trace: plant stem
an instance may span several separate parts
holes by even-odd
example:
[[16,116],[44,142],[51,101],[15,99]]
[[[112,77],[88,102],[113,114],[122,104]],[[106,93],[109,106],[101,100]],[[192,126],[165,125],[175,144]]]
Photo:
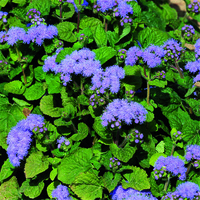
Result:
[[171,157],[173,155],[174,151],[176,145],[174,144],[173,144],[171,153]]
[[17,53],[18,57],[18,61],[19,61],[21,66],[24,79],[25,85],[27,84],[27,81],[24,69],[21,63],[21,56],[17,47],[15,45],[15,49]]
[[[77,33],[79,33],[79,29],[80,19],[80,11],[78,11],[77,25]],[[79,5],[81,5],[81,0],[79,0]]]
[[144,67],[143,65],[144,73],[145,77],[148,77],[146,73],[145,65]]
[[128,136],[126,136],[122,143],[119,145],[119,148],[123,148],[121,147],[125,146],[125,144],[126,144],[128,140]]
[[81,89],[81,95],[84,94],[83,79],[81,76],[81,87],[80,85]]
[[60,6],[60,17],[62,20],[62,3]]
[[147,88],[147,103],[149,106],[150,96],[150,83],[149,85],[150,78],[150,74],[151,70],[149,68],[148,75]]
[[118,146],[119,138],[120,130],[117,130],[116,139],[114,143]]
[[191,168],[191,163],[190,163],[187,169],[186,174],[186,178]]
[[177,61],[175,61],[175,64],[181,78],[184,79],[183,73],[182,72],[179,66]]
[[166,192],[170,181],[170,175],[168,175],[168,179],[165,184],[164,189],[165,193]]
[[104,17],[105,21],[105,30],[107,33],[108,27],[108,23],[106,19]]

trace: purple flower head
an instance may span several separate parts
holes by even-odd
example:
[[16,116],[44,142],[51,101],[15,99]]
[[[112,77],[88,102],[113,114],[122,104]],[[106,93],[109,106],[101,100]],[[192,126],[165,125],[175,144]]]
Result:
[[73,199],[69,196],[69,192],[67,186],[65,186],[61,184],[62,185],[58,185],[57,188],[52,191],[52,197],[57,199],[58,200],[71,200]]
[[0,43],[2,43],[7,42],[8,36],[6,32],[5,31],[1,31],[0,34]]
[[152,196],[151,192],[145,190],[143,191],[138,191],[131,188],[125,189],[124,190],[120,184],[119,186],[118,186],[110,193],[112,197],[112,200],[157,200],[157,198],[153,197],[153,194]]
[[127,56],[125,62],[126,65],[132,65],[130,66],[136,65],[136,64],[140,57],[141,58],[143,55],[143,51],[137,47],[135,46],[130,48],[129,49],[127,52]]
[[185,157],[188,162],[196,160],[200,160],[200,146],[198,145],[188,145],[186,148],[186,152]]
[[126,101],[128,100],[120,99],[114,99],[114,101],[108,104],[108,105],[101,118],[102,120],[102,124],[103,126],[107,126],[113,118],[117,120],[123,121],[125,124],[129,125],[133,122],[142,124],[146,119],[147,110],[140,104],[132,101],[130,102]]
[[63,136],[58,139],[57,140],[57,144],[58,144],[57,148],[60,148],[63,143],[67,146],[70,145],[70,141],[68,140],[66,140],[68,139]]
[[185,180],[186,176],[185,174],[187,170],[184,165],[184,161],[178,158],[179,157],[170,156],[166,157],[160,156],[156,162],[155,164],[154,171],[161,171],[165,170],[165,171],[170,173],[174,176],[178,176],[180,180]]
[[119,0],[121,1],[118,0],[118,11],[120,16],[123,17],[125,17],[129,14],[127,13],[133,14],[133,10],[131,6],[132,5],[127,4],[127,2],[125,1]]
[[191,73],[195,73],[199,71],[200,71],[200,60],[199,60],[192,62],[188,62],[185,67],[185,69],[189,70]]
[[101,6],[100,7],[100,9],[102,12],[109,11],[107,10],[112,9],[115,5],[115,0],[97,0],[97,5]]
[[194,83],[200,81],[200,72],[193,80]]
[[8,44],[13,46],[13,45],[19,41],[23,41],[25,44],[27,40],[27,36],[25,30],[22,28],[16,27],[12,27],[8,30],[7,35],[8,35],[7,42]]

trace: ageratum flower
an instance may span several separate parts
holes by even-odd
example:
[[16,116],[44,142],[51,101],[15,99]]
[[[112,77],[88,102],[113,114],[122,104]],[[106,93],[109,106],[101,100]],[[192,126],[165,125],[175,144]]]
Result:
[[186,183],[182,183],[177,187],[175,192],[171,193],[169,193],[163,197],[162,196],[162,200],[172,200],[170,199],[177,200],[181,200],[185,199],[190,200],[199,199],[200,195],[200,190],[198,185],[192,182],[184,182]]
[[105,126],[111,125],[111,128],[118,127],[116,128],[121,128],[121,123],[123,122],[128,125],[129,125],[133,122],[142,124],[146,119],[146,114],[148,113],[144,107],[140,104],[136,102],[130,101],[132,102],[129,102],[125,99],[114,99],[114,101],[108,104],[108,105],[101,118],[102,120],[102,125]]
[[14,166],[20,166],[20,161],[25,157],[28,155],[28,151],[30,147],[32,140],[31,135],[32,137],[33,133],[32,130],[36,127],[43,126],[44,124],[44,118],[40,115],[34,114],[30,114],[27,118],[22,120],[18,122],[16,126],[12,128],[7,137],[7,145],[8,143],[7,153],[10,161],[13,165]]
[[57,188],[52,191],[52,197],[57,199],[58,200],[71,200],[73,199],[69,196],[69,192],[67,186],[65,186],[61,184],[62,185],[58,185]]
[[200,81],[200,72],[193,80],[194,83]]
[[200,60],[198,60],[193,62],[189,62],[185,65],[185,69],[189,70],[191,73],[195,73],[199,71],[200,71]]
[[171,156],[166,157],[160,156],[156,162],[155,164],[154,171],[154,175],[156,180],[167,175],[167,173],[173,174],[171,175],[174,176],[178,176],[180,180],[185,180],[186,176],[185,174],[187,170],[184,165],[184,161],[177,157]]
[[123,68],[116,65],[114,65],[110,67],[107,67],[105,71],[101,70],[96,71],[96,72],[92,78],[92,90],[99,89],[101,94],[105,93],[105,90],[108,89],[113,93],[117,93],[120,89],[120,79],[123,79],[125,76],[125,72]]
[[112,200],[157,200],[157,198],[153,197],[153,194],[152,196],[151,192],[142,191],[138,191],[131,188],[125,189],[124,190],[120,184],[119,186],[118,186],[114,189],[115,190],[111,192]]

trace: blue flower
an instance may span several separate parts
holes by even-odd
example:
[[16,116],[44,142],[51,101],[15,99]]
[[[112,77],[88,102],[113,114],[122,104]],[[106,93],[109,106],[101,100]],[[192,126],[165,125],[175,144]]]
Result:
[[69,200],[73,199],[69,196],[69,192],[67,186],[65,186],[61,184],[62,185],[58,185],[57,188],[52,191],[52,197],[57,199],[58,200]]
[[185,65],[185,69],[189,70],[191,73],[195,73],[199,71],[200,71],[200,61],[198,60],[193,62],[189,62]]

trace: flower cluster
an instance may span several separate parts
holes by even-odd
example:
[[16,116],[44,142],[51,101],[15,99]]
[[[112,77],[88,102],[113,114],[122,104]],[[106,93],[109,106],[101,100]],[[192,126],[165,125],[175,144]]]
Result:
[[185,157],[188,162],[193,162],[194,167],[195,167],[199,168],[200,166],[200,146],[198,145],[188,145],[186,148],[186,152]]
[[6,12],[0,11],[0,20],[2,20],[4,24],[5,23],[7,22],[6,16],[7,18],[8,13]]
[[182,132],[178,131],[174,132],[172,136],[174,141],[181,140],[182,138]]
[[60,146],[66,145],[66,146],[70,145],[70,141],[66,138],[63,136],[58,139],[57,140],[57,144],[58,144],[57,148],[59,149],[62,147]]
[[195,44],[194,47],[195,45],[195,56],[198,61],[200,58],[200,39],[198,39]]
[[126,91],[126,97],[129,98],[133,98],[135,93],[137,93],[135,91],[131,90],[130,91]]
[[[95,11],[99,12],[99,11],[103,12],[112,11],[114,17],[121,17],[122,19],[120,21],[121,26],[122,26],[127,23],[131,23],[132,22],[132,18],[131,20],[128,15],[131,14],[133,14],[133,10],[131,6],[127,2],[131,1],[129,0],[97,0],[97,4],[93,7]],[[134,1],[138,2],[136,0]]]
[[30,147],[31,141],[32,141],[31,137],[33,134],[33,129],[44,125],[44,118],[40,115],[34,114],[30,114],[27,118],[22,120],[18,122],[16,126],[12,128],[8,135],[7,140],[8,147],[7,149],[7,153],[10,161],[13,165],[14,166],[20,166],[20,162],[24,157],[28,155],[28,151]]
[[155,73],[157,74],[152,78],[156,79],[154,78],[160,79],[164,79],[166,77],[165,72],[166,71],[161,70],[163,71],[159,71]]
[[126,51],[127,53],[126,49],[120,49],[118,52],[118,56],[120,61],[124,61],[126,57]]
[[191,73],[195,73],[199,71],[200,71],[200,60],[199,60],[192,62],[192,61],[187,63],[185,66],[185,69],[189,70]]
[[27,12],[26,16],[27,15],[30,20],[31,18],[31,23],[35,25],[40,25],[41,23],[45,23],[45,19],[40,17],[41,14],[39,10],[38,12],[36,9],[31,9]]
[[156,67],[161,64],[162,60],[162,57],[164,57],[166,53],[166,51],[161,47],[153,45],[151,45],[148,47],[143,51],[137,47],[136,46],[129,48],[129,50],[127,52],[127,57],[125,61],[126,66],[127,65],[131,65],[132,66],[137,64],[144,63],[150,68],[152,68]]
[[116,158],[114,157],[113,159],[111,156],[110,161],[109,167],[114,170],[116,170],[120,168],[121,166],[121,165],[120,161]]
[[198,185],[192,182],[185,182],[178,185],[178,186],[174,192],[173,193],[169,193],[163,197],[162,196],[162,200],[172,200],[170,199],[177,200],[181,200],[186,199],[190,200],[199,199],[200,195],[200,190]]
[[185,180],[186,176],[185,174],[187,170],[184,165],[184,161],[177,157],[171,156],[166,157],[160,156],[156,162],[154,168],[154,175],[156,180],[160,179],[158,178],[166,177],[168,173],[168,172],[173,176],[178,176],[180,180]]
[[123,68],[116,65],[112,65],[114,66],[109,67],[108,66],[104,72],[103,69],[101,69],[97,71],[96,72],[92,78],[92,84],[91,90],[95,90],[99,89],[100,93],[105,93],[105,90],[108,89],[113,93],[117,93],[120,89],[120,79],[123,79],[125,76],[125,72]]
[[143,141],[143,137],[144,137],[143,133],[141,133],[137,130],[136,129],[132,129],[129,134],[129,139],[131,142],[135,142],[136,144],[144,142]]
[[200,72],[193,80],[193,82],[197,82],[200,81]]
[[16,27],[11,27],[8,31],[7,33],[3,31],[0,32],[0,43],[7,42],[8,44],[13,46],[15,44],[19,41],[23,41],[23,43],[31,44],[30,43],[30,42],[34,42],[39,45],[43,45],[42,44],[44,41],[44,39],[53,39],[55,35],[56,37],[58,34],[57,28],[55,26],[51,25],[48,26],[44,24],[40,24],[39,26],[34,26],[30,28],[29,28],[27,32],[22,28]]
[[0,60],[0,75],[1,73],[5,73],[6,70],[7,72],[10,70],[10,66],[7,61],[3,60]]
[[193,26],[191,25],[186,25],[184,26],[183,26],[181,30],[182,30],[182,34],[185,39],[187,40],[191,40],[194,34],[195,34],[195,30]]
[[189,4],[188,7],[188,11],[191,12],[195,13],[195,14],[199,13],[200,9],[200,2],[199,4],[198,0],[193,0],[193,3]]
[[58,200],[71,200],[73,199],[69,196],[69,192],[67,186],[65,186],[61,184],[62,185],[58,185],[57,188],[52,191],[52,197],[57,199]]
[[101,106],[105,104],[105,99],[97,89],[96,92],[96,93],[91,95],[89,101],[90,99],[90,105],[92,105],[94,109],[98,107],[96,106]]
[[164,43],[163,48],[165,51],[165,55],[164,60],[167,61],[174,61],[174,60],[178,61],[183,53],[184,53],[184,50],[177,41],[173,39],[170,39],[168,40]]
[[123,122],[128,125],[132,124],[133,119],[136,124],[140,123],[141,125],[146,119],[146,114],[148,113],[144,107],[140,104],[136,102],[130,101],[132,102],[129,102],[125,99],[114,99],[114,101],[108,104],[108,105],[101,118],[102,120],[102,125],[104,126],[108,126],[109,124],[111,128],[121,128],[121,126],[122,122]]
[[152,196],[151,192],[142,191],[138,191],[131,188],[125,189],[120,185],[118,186],[114,189],[115,190],[111,192],[112,200],[157,200],[157,198],[153,197],[153,194]]
[[94,75],[97,71],[101,69],[101,65],[99,60],[95,60],[95,53],[91,51],[87,48],[84,48],[78,51],[77,50],[73,51],[70,55],[66,55],[65,59],[62,60],[60,64],[55,64],[56,55],[47,58],[43,67],[43,70],[46,72],[50,70],[56,73],[61,73],[61,80],[63,81],[63,85],[65,85],[65,87],[70,80],[71,82],[71,76],[74,72],[75,75],[81,74],[85,77],[89,77]]

